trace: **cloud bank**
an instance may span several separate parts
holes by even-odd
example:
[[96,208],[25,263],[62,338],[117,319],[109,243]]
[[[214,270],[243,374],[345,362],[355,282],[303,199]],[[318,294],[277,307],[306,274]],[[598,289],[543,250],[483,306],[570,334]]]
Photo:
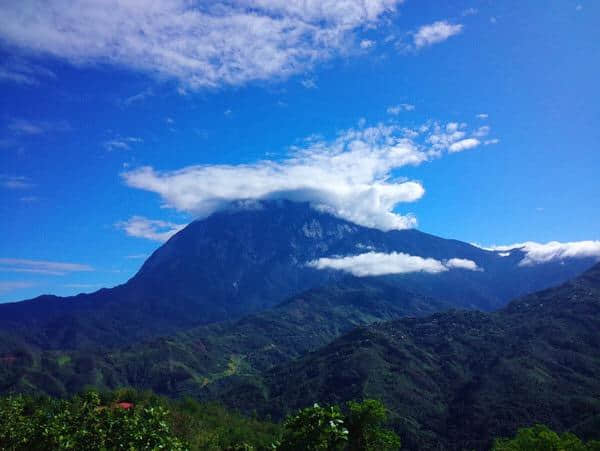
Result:
[[564,260],[570,258],[595,258],[600,259],[600,241],[590,241],[566,242],[562,243],[557,241],[553,241],[546,243],[539,243],[531,241],[509,245],[495,245],[486,247],[480,246],[482,248],[487,250],[496,251],[502,256],[507,256],[512,250],[519,250],[525,253],[524,257],[519,263],[520,266],[530,266],[538,264]]
[[[402,0],[219,0],[211,2],[194,2],[187,0],[21,0],[0,2],[0,40],[31,53],[54,56],[76,65],[115,64],[154,75],[178,80],[187,88],[195,88],[242,84],[254,80],[267,80],[301,72],[319,62],[348,51],[351,46],[359,47],[357,35],[361,29],[376,26],[386,14],[393,13]],[[0,76],[24,83],[34,83],[28,72],[3,71]]]
[[308,266],[319,269],[333,269],[345,271],[359,277],[420,272],[435,274],[447,271],[454,268],[472,270],[480,270],[474,261],[463,259],[451,259],[444,263],[438,260],[431,258],[424,258],[403,253],[394,252],[390,253],[368,252],[359,255],[342,257],[328,258],[321,258],[317,260],[309,262]]
[[284,198],[296,201],[307,201],[316,207],[358,224],[383,230],[411,228],[417,224],[414,216],[397,214],[394,209],[399,203],[414,202],[426,193],[420,182],[394,178],[393,170],[409,165],[417,165],[451,151],[450,147],[464,136],[466,124],[461,124],[462,131],[454,130],[454,136],[444,136],[442,143],[438,138],[434,147],[430,143],[431,137],[444,127],[438,124],[425,126],[415,130],[393,125],[380,125],[372,127],[346,130],[331,142],[309,139],[303,148],[294,147],[287,158],[280,161],[261,161],[253,164],[189,166],[176,171],[160,172],[151,167],[143,167],[121,174],[127,185],[159,194],[167,207],[190,213],[199,218],[205,217],[239,199],[265,199]]
[[184,228],[186,224],[178,224],[166,221],[149,219],[141,216],[134,216],[128,220],[117,223],[116,226],[124,231],[130,236],[148,239],[153,241],[164,242],[180,230]]

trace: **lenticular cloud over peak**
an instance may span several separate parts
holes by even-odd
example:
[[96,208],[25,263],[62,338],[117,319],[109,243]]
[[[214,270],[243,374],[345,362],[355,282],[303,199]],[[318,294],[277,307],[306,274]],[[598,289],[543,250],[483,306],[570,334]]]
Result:
[[261,161],[251,164],[190,166],[174,171],[159,171],[147,165],[121,174],[127,185],[159,194],[167,207],[190,213],[202,219],[237,199],[272,199],[283,198],[295,201],[308,201],[315,207],[358,224],[383,230],[404,229],[416,226],[416,218],[409,214],[403,215],[393,211],[398,204],[417,201],[426,191],[420,182],[395,177],[394,170],[409,165],[418,165],[449,151],[454,139],[447,139],[444,146],[432,148],[427,143],[439,127],[421,127],[418,131],[397,126],[381,124],[373,127],[346,130],[331,142],[308,140],[304,147],[293,147],[288,158],[278,161]]

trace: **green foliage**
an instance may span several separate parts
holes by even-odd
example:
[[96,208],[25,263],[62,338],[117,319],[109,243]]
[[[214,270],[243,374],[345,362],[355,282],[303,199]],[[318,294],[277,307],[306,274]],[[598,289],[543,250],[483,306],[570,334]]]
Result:
[[269,422],[259,420],[255,418],[249,418],[228,410],[217,404],[201,404],[191,399],[187,399],[181,403],[177,403],[176,408],[172,409],[174,432],[188,443],[191,449],[206,450],[215,450],[248,451],[269,449],[280,433],[280,426]]
[[[202,404],[190,399],[179,402],[167,400],[149,391],[140,392],[129,388],[103,393],[90,391],[67,400],[44,397],[35,397],[20,395],[0,398],[0,450],[35,450],[70,449],[103,450],[124,449],[207,450],[251,451],[270,449],[280,434],[280,426],[253,418],[248,418],[215,404]],[[124,409],[118,405],[124,402],[134,406]]]
[[100,395],[95,391],[67,400],[57,400],[45,398],[30,398],[22,396],[14,396],[5,398],[0,401],[0,448],[10,450],[86,449],[91,450],[121,449],[184,450],[184,444],[172,434],[169,422],[169,413],[163,406],[157,405],[136,406],[129,409],[124,409],[114,405],[102,405]]
[[312,451],[315,450],[343,450],[348,440],[348,431],[344,424],[343,416],[338,406],[322,407],[315,403],[312,407],[308,407],[301,410],[297,413],[288,417],[284,423],[284,433],[280,444],[278,448],[282,450]]
[[277,448],[283,450],[336,450],[359,451],[391,451],[400,449],[400,439],[393,431],[385,429],[380,425],[387,420],[387,412],[385,407],[380,401],[369,399],[362,402],[349,401],[346,415],[342,413],[338,406],[322,407],[315,403],[313,407],[305,408],[287,418],[284,424],[283,437]]
[[353,401],[348,402],[347,426],[349,431],[349,444],[348,449],[354,451],[381,451],[396,450],[400,448],[400,439],[393,431],[384,429],[380,426],[387,420],[387,410],[381,401],[371,399],[367,399],[361,403]]
[[505,438],[497,439],[494,443],[492,451],[600,451],[600,442],[594,441],[586,443],[582,442],[578,437],[571,433],[565,433],[561,435],[553,431],[546,426],[538,424],[532,427],[519,429],[515,437],[511,439]]

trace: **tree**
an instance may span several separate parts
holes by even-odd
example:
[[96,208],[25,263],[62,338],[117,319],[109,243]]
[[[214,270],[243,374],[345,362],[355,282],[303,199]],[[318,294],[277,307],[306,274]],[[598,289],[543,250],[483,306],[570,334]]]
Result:
[[495,451],[600,451],[600,442],[594,441],[586,443],[582,442],[578,437],[571,433],[565,433],[561,435],[553,431],[546,426],[538,424],[532,427],[519,429],[515,437],[511,439],[505,438],[497,439],[494,443],[492,450]]
[[57,400],[46,398],[33,398],[21,396],[8,397],[0,400],[0,449],[15,450],[80,449],[95,450],[122,449],[159,449],[180,450],[184,448],[182,442],[171,433],[168,417],[169,413],[163,406],[151,404],[124,409],[114,405],[101,405],[99,393],[89,392],[81,396],[77,396],[69,400]]
[[348,413],[346,422],[349,432],[349,440],[348,449],[354,451],[390,451],[400,449],[401,444],[400,439],[393,431],[382,428],[381,426],[387,419],[387,411],[384,405],[380,401],[372,399],[368,399],[361,402],[350,401],[347,405],[348,407]]
[[348,439],[348,431],[344,424],[343,416],[338,406],[322,407],[315,403],[312,407],[304,408],[294,415],[288,417],[284,423],[284,430],[282,438],[278,448],[282,450],[314,451],[319,450],[335,451],[344,449]]

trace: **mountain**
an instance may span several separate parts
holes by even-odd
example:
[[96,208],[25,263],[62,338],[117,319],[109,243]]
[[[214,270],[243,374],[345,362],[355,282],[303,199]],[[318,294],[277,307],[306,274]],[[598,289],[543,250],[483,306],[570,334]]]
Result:
[[498,312],[452,311],[419,318],[408,318],[357,328],[326,346],[295,361],[273,368],[261,380],[241,378],[236,385],[223,388],[219,397],[230,405],[279,417],[287,411],[317,402],[334,403],[365,397],[379,398],[392,410],[394,423],[407,449],[488,449],[493,437],[514,435],[516,428],[542,422],[557,430],[573,430],[585,438],[600,438],[600,263],[581,276],[559,287],[545,290],[514,301]]
[[583,259],[525,267],[518,265],[524,254],[514,250],[508,258],[458,241],[439,238],[416,230],[382,231],[359,226],[313,208],[309,204],[286,201],[236,202],[228,209],[191,223],[154,252],[134,277],[121,286],[71,297],[43,296],[22,302],[0,305],[0,330],[21,335],[28,343],[47,349],[70,349],[121,345],[160,335],[172,334],[204,324],[233,319],[271,307],[298,293],[341,280],[346,275],[340,271],[319,269],[307,266],[308,262],[324,257],[360,254],[367,249],[379,252],[399,252],[442,260],[458,258],[473,260],[483,271],[456,269],[437,274],[417,273],[383,277],[389,282],[413,292],[445,301],[456,307],[490,310],[500,307],[513,297],[563,282],[591,266],[592,261]]
[[7,337],[0,341],[0,393],[19,392],[31,392],[62,396],[80,391],[91,385],[104,389],[131,386],[174,397],[191,396],[207,396],[229,381],[241,376],[254,377],[278,364],[284,363],[327,344],[339,336],[358,326],[408,316],[423,316],[449,307],[442,302],[406,291],[384,281],[349,277],[337,283],[312,289],[289,299],[274,308],[247,316],[239,320],[202,326],[170,337],[164,337],[109,350],[89,349],[78,351],[45,351]]

